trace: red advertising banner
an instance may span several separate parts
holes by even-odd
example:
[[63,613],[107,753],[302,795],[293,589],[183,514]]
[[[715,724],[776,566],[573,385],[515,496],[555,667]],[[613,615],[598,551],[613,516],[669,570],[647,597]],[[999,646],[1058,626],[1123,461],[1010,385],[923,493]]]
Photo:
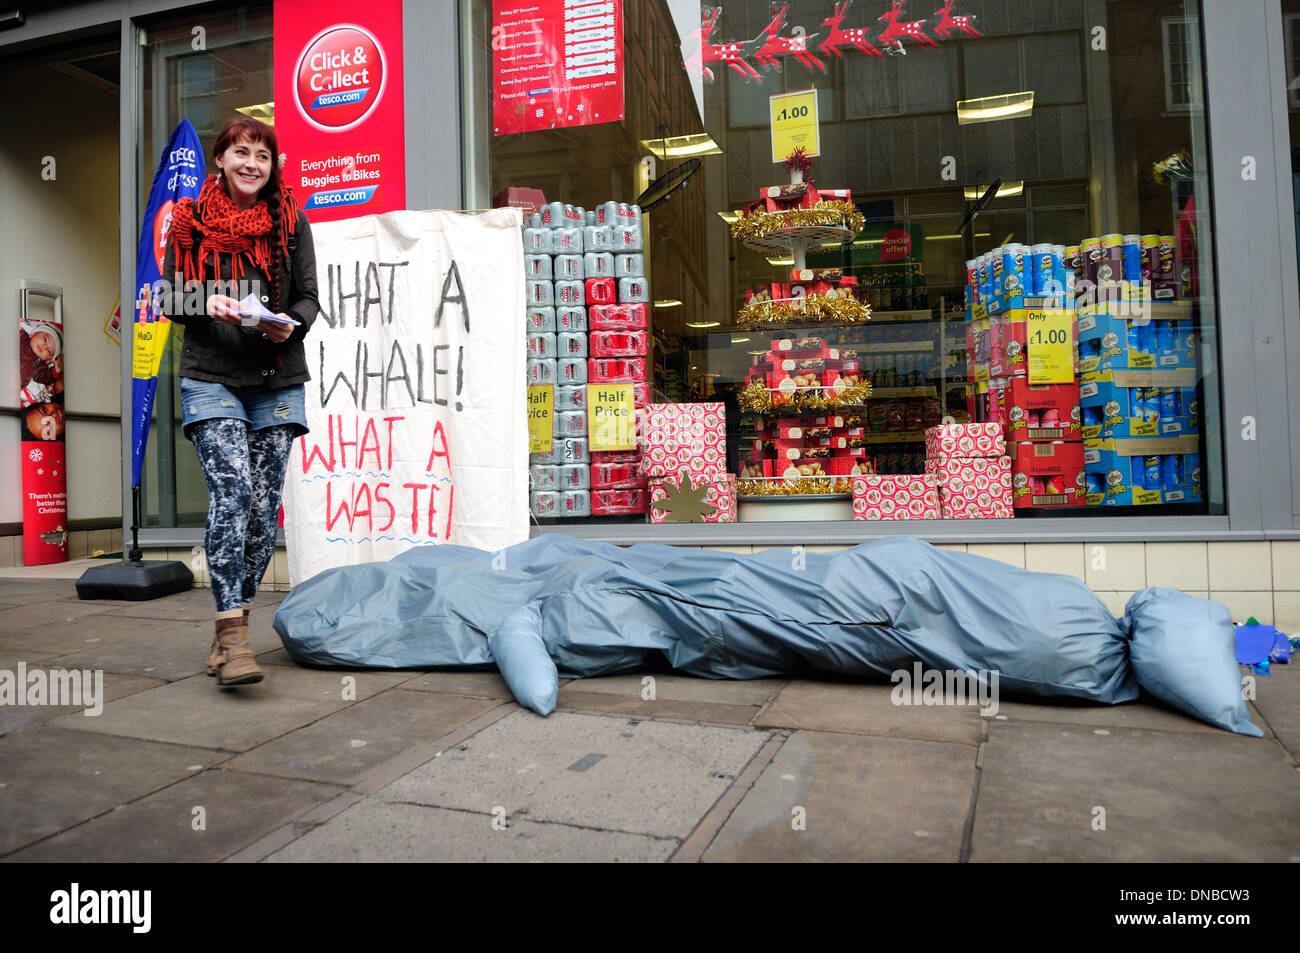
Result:
[[493,50],[494,134],[499,135],[617,121],[624,119],[624,58],[621,0],[493,0],[492,46]]
[[36,565],[63,562],[68,559],[67,506],[64,432],[65,426],[63,357],[63,327],[60,322],[27,318],[24,313],[19,324],[21,466],[24,550],[24,565]]
[[402,0],[276,0],[274,30],[276,129],[282,151],[288,155],[283,172],[311,222],[324,222],[406,208],[402,37]]

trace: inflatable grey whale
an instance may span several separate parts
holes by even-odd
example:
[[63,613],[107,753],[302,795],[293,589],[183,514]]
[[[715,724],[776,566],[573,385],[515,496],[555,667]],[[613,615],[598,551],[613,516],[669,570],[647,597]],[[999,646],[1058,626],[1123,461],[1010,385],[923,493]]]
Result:
[[1237,733],[1260,736],[1243,703],[1231,618],[1225,606],[1168,589],[1143,588],[1118,620],[1084,583],[1072,577],[1034,572],[908,538],[882,539],[830,554],[784,549],[744,555],[650,544],[622,547],[556,535],[542,535],[495,553],[452,545],[416,547],[390,561],[327,570],[295,587],[277,609],[273,623],[292,659],[310,666],[389,668],[498,668],[520,703],[545,716],[555,708],[558,676],[588,677],[636,671],[661,658],[679,672],[702,677],[739,679],[826,674],[882,680],[915,664],[942,672],[997,673],[999,690],[1016,698],[1072,698],[1111,704],[1136,700],[1141,689],[1188,714]]

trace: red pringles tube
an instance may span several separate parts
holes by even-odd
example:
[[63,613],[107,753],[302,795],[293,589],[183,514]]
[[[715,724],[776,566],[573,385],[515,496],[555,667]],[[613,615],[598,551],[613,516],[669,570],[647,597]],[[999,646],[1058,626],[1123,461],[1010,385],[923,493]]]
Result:
[[647,354],[648,349],[648,340],[646,331],[616,331],[602,330],[589,332],[588,344],[590,356],[598,358],[609,357],[630,357]]

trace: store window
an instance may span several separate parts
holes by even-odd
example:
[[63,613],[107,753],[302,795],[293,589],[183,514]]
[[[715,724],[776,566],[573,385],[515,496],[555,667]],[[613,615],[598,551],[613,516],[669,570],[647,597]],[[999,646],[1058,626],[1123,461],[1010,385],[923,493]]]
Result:
[[[573,225],[593,247],[547,246],[558,235],[529,237],[533,383],[554,383],[558,412],[551,451],[533,456],[533,509],[541,522],[698,519],[710,500],[729,518],[725,480],[699,466],[700,446],[674,459],[708,484],[669,487],[674,505],[658,512],[639,496],[629,458],[592,452],[578,382],[592,378],[633,384],[637,403],[721,405],[726,473],[735,475],[739,520],[890,518],[902,499],[912,517],[1169,516],[1223,512],[1222,462],[1205,451],[1218,443],[1217,341],[1198,4],[1174,0],[1035,6],[1000,0],[945,3],[931,16],[904,4],[753,0],[715,5],[666,0],[581,5],[465,0],[467,207],[534,201],[545,208],[527,226]],[[622,338],[596,333],[611,320],[584,284],[613,267],[615,305],[631,304]],[[981,423],[997,446],[927,446],[927,428]],[[816,155],[791,155],[798,129],[779,115],[815,117]],[[615,218],[613,266],[604,260],[603,218],[641,198],[631,219]],[[645,278],[619,301],[621,270]],[[622,363],[600,363],[610,343],[629,348]],[[647,497],[666,474],[658,463],[648,475]]]
[[[142,52],[142,103],[140,160],[138,193],[143,203],[147,198],[163,145],[182,118],[189,118],[203,143],[209,174],[215,170],[208,154],[224,121],[240,113],[274,123],[272,52],[273,3],[266,3],[204,7],[142,23],[146,44]],[[161,365],[155,409],[155,423],[150,436],[142,486],[148,525],[168,527],[205,525],[208,503],[205,483],[196,457],[182,433],[178,383],[175,373],[184,339],[184,326],[173,325],[169,340],[170,348]]]

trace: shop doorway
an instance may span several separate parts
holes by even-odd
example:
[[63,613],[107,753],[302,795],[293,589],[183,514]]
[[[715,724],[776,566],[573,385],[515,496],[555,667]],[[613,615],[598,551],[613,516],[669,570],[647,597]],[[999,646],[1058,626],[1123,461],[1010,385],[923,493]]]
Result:
[[[17,535],[21,521],[19,340],[17,307],[19,282],[23,278],[61,287],[63,328],[59,390],[50,398],[62,402],[65,420],[68,540],[71,555],[116,548],[111,530],[121,526],[121,345],[113,317],[119,290],[119,36],[116,28],[102,35],[81,36],[40,52],[0,58],[0,86],[9,92],[0,108],[0,223],[0,381],[0,482],[6,489],[0,500],[0,535]],[[51,298],[31,298],[33,320],[52,318]]]

